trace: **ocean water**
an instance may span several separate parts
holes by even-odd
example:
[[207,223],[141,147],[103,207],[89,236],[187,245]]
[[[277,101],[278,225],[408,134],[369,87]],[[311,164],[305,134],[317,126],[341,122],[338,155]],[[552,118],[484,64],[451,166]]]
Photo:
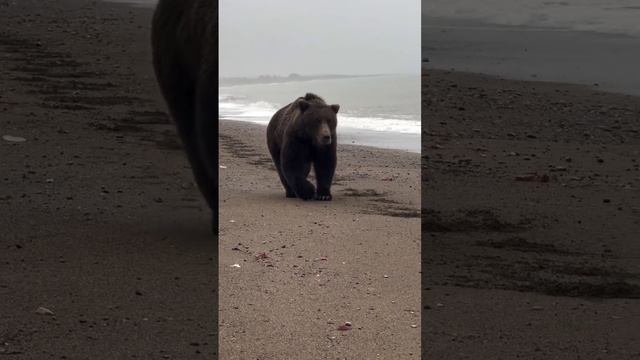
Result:
[[[560,1],[538,0],[422,0],[422,14],[431,17],[438,17],[454,19],[472,19],[491,24],[517,26],[524,26],[532,28],[552,28],[568,30],[587,31],[615,34],[624,34],[634,36],[640,36],[640,1],[636,0],[568,0]],[[423,22],[423,26],[429,26]]]
[[570,0],[562,1],[528,0],[430,0],[422,2],[422,52],[424,69],[442,69],[489,74],[513,79],[570,83],[591,86],[595,89],[635,95],[640,95],[640,79],[637,75],[637,65],[640,61],[640,0]]
[[404,150],[415,152],[420,152],[420,77],[416,75],[381,75],[372,76],[314,80],[280,83],[225,86],[219,88],[219,111],[221,119],[243,121],[266,125],[277,110],[308,92],[313,92],[324,98],[327,103],[341,105],[338,117],[338,135],[339,143],[346,143]]

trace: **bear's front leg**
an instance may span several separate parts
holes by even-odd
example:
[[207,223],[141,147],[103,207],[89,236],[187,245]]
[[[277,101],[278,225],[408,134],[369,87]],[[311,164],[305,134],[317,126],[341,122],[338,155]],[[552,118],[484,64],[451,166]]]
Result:
[[334,145],[322,151],[317,151],[314,161],[314,168],[317,180],[317,189],[316,200],[325,201],[329,201],[333,199],[330,190],[337,162],[335,145]]

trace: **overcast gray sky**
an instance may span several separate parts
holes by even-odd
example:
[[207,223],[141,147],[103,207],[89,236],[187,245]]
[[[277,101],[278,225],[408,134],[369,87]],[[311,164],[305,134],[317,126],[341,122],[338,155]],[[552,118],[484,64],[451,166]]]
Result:
[[220,39],[220,76],[253,76],[265,74],[286,75],[290,73],[315,74],[420,73],[420,0],[221,0],[219,17]]

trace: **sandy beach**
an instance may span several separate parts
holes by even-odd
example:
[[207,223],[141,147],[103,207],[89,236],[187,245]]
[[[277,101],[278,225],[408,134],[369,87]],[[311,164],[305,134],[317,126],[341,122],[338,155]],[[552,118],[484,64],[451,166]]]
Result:
[[[158,91],[152,71],[148,45],[151,10],[85,0],[0,2],[0,136],[0,230],[0,296],[4,308],[0,315],[0,355],[11,355],[12,359],[216,358],[218,331],[216,273],[217,247],[209,232],[209,217]],[[237,122],[224,122],[221,131],[221,191],[220,282],[220,347],[223,359],[340,358],[418,358],[420,329],[419,268],[419,154],[341,145],[332,203],[286,201],[264,146],[264,128]],[[351,331],[336,330],[347,321],[352,323]]]
[[[303,359],[338,358],[372,359],[379,358],[416,359],[420,356],[420,316],[419,267],[420,261],[419,154],[339,144],[338,165],[331,202],[304,201],[286,198],[266,148],[265,126],[223,120],[220,132],[220,179],[220,354],[222,358]],[[338,327],[347,322],[352,323],[352,331],[337,331]]]
[[423,251],[423,357],[435,359],[634,359],[640,357],[640,345],[637,341],[640,298],[640,244],[636,239],[640,228],[640,126],[640,97],[600,92],[587,87],[554,83],[518,81],[469,73],[440,71],[423,67]]

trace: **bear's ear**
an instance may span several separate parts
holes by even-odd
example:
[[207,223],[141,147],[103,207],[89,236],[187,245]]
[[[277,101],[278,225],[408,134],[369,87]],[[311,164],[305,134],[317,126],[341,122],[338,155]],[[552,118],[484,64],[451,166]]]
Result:
[[332,104],[334,105],[330,105],[331,109],[336,113],[338,113],[340,106],[341,105],[336,104]]
[[301,111],[301,112],[305,112],[310,106],[310,103],[304,100],[300,100],[299,102],[298,100],[298,105]]

